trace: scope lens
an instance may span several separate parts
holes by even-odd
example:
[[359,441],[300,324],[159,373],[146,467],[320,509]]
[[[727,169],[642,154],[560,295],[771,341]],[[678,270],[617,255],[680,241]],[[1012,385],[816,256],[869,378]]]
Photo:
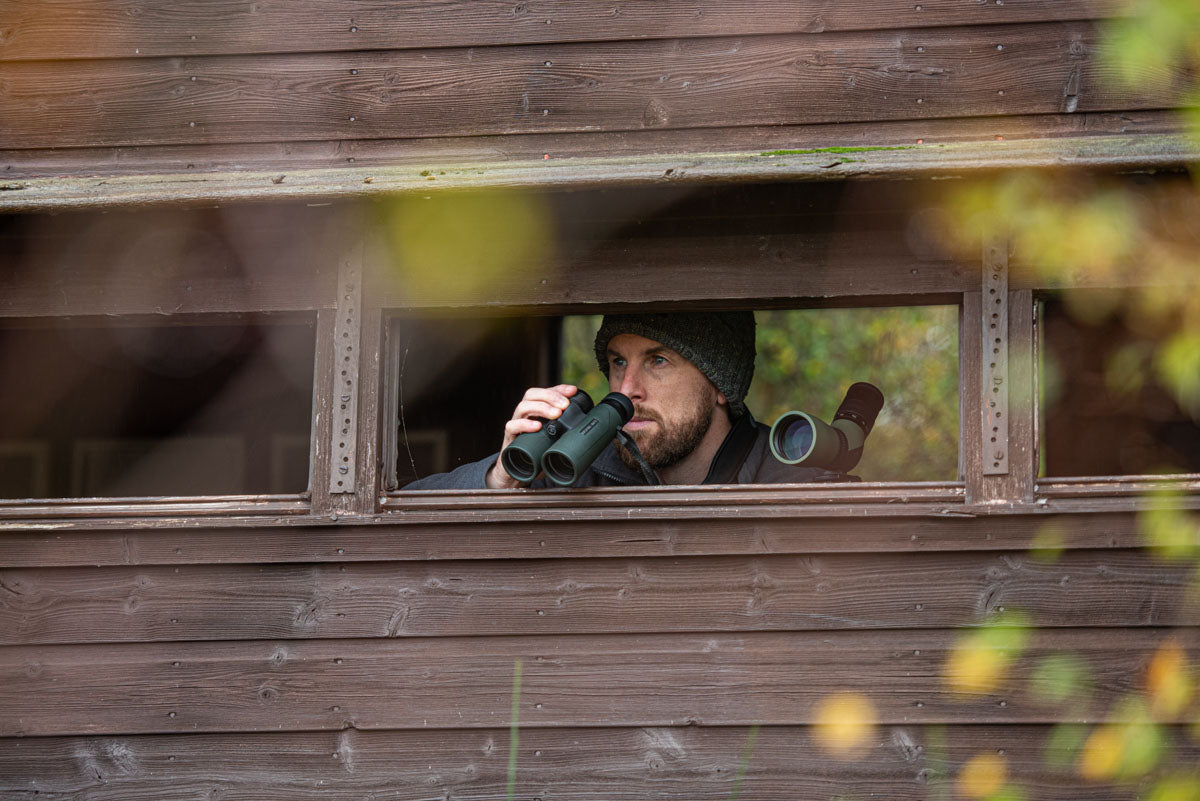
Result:
[[570,459],[562,453],[555,451],[550,451],[543,456],[543,468],[548,476],[557,483],[564,485],[573,483],[576,478],[574,467]]
[[813,444],[814,436],[814,429],[807,419],[799,416],[788,422],[781,430],[776,431],[776,449],[787,460],[798,460],[807,455]]

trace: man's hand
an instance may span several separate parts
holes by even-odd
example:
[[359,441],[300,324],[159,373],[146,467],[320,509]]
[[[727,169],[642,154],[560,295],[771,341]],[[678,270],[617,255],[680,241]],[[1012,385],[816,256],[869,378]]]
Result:
[[[515,409],[512,418],[505,423],[505,432],[501,447],[501,451],[508,447],[519,434],[539,431],[543,423],[533,418],[555,419],[559,417],[569,404],[569,399],[578,392],[577,386],[569,385],[558,385],[550,388],[529,388]],[[488,473],[486,479],[486,486],[493,489],[516,488],[521,484],[504,469],[501,461],[498,458],[496,463]]]

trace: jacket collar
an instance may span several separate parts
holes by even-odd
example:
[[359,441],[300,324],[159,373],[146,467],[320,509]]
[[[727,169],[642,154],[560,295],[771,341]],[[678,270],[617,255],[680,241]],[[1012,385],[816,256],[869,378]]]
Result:
[[755,443],[758,435],[756,423],[750,412],[747,410],[734,421],[729,432],[716,453],[707,475],[701,484],[725,484],[736,483],[737,475]]
[[[756,422],[748,410],[733,422],[731,429],[717,451],[702,484],[723,484],[736,483],[737,474],[753,447],[758,435]],[[608,446],[592,464],[592,470],[619,485],[644,485],[645,481],[641,474],[628,468],[620,458],[615,446]]]

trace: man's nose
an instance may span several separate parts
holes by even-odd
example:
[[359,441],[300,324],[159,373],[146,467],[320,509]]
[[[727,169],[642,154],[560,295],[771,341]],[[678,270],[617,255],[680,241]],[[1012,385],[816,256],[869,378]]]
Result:
[[618,387],[614,390],[620,392],[633,400],[638,400],[644,398],[644,392],[643,383],[641,377],[636,369],[627,369],[624,373]]

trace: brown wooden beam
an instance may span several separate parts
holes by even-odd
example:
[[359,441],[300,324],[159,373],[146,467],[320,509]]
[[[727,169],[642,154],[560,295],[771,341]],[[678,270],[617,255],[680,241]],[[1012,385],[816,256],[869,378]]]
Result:
[[[591,798],[652,797],[669,801],[728,801],[738,789],[747,798],[885,797],[905,801],[952,795],[962,767],[981,754],[1000,756],[1007,782],[1032,798],[1092,801],[1097,797],[1125,797],[1131,789],[1126,782],[1081,781],[1070,750],[1052,748],[1053,726],[967,725],[942,728],[898,724],[869,731],[862,748],[843,755],[831,753],[809,727],[677,727],[520,729],[517,751],[515,794],[521,798]],[[421,788],[429,797],[500,798],[507,793],[510,729],[501,727],[467,731],[359,731],[195,735],[104,737],[50,737],[0,740],[0,793],[17,798],[33,789],[42,796],[81,794],[134,798],[200,798],[218,788],[228,796],[266,801],[395,795],[398,787]],[[1155,731],[1178,750],[1163,765],[1169,772],[1195,764],[1200,756],[1185,727],[1163,726]]]
[[[944,630],[603,635],[188,643],[75,646],[11,646],[0,651],[1,736],[331,730],[493,728],[510,722],[515,665],[524,664],[518,712],[523,725],[533,728],[560,726],[796,725],[817,722],[817,704],[834,693],[853,689],[872,698],[879,724],[1041,723],[1060,720],[1062,710],[1039,702],[1025,690],[1044,657],[1070,652],[1089,665],[1094,682],[1087,704],[1071,710],[1075,722],[1100,722],[1122,713],[1113,704],[1129,692],[1169,633],[1190,663],[1200,656],[1197,629],[1037,629],[994,687],[960,693],[945,671],[961,634]],[[1160,722],[1191,722],[1187,712],[1166,712]]]
[[595,158],[599,153],[611,158],[642,159],[663,154],[747,153],[837,147],[871,147],[996,142],[1121,135],[1139,137],[1181,133],[1182,127],[1177,112],[1127,110],[1115,113],[1089,112],[845,123],[754,126],[698,130],[645,130],[610,133],[603,132],[396,139],[366,139],[256,144],[195,142],[181,145],[102,148],[0,150],[0,171],[9,190],[30,178],[163,175],[265,171],[282,180],[272,186],[285,186],[292,172],[354,166],[373,169],[409,166],[418,174],[430,168],[437,181],[441,166]]
[[1101,619],[1107,627],[1190,626],[1200,621],[1188,604],[1191,565],[1163,561],[1145,550],[1106,550],[1018,553],[1007,551],[578,559],[405,562],[296,565],[155,566],[0,570],[0,585],[10,598],[0,609],[0,645],[138,642],[681,632],[954,628],[983,623],[1001,613],[1022,614],[1037,628],[1088,626]]
[[[1030,290],[1007,290],[1007,281],[995,282],[991,276],[1007,274],[1007,242],[985,244],[984,289],[964,295],[960,328],[960,374],[961,469],[966,480],[968,503],[1032,503],[1037,470],[1035,307]],[[997,250],[1003,251],[1003,255],[987,256]]]
[[[740,505],[733,501],[721,506],[631,504],[628,494],[623,505],[608,510],[583,507],[537,510],[459,510],[450,502],[426,512],[344,521],[307,517],[218,520],[171,518],[0,522],[6,565],[19,567],[220,564],[337,563],[457,559],[617,558],[666,556],[971,551],[1013,551],[1139,547],[1145,544],[1137,510],[1146,504],[1138,498],[1102,498],[1031,505],[1045,513],[1012,513],[995,504],[977,508],[978,516],[962,506],[935,505],[864,507],[845,502],[811,508]],[[1071,514],[1053,514],[1059,504],[1075,508]],[[1175,504],[1195,509],[1195,500],[1183,499]]]
[[30,216],[8,228],[0,249],[0,317],[16,318],[76,315],[151,315],[155,317],[225,313],[267,314],[320,308],[332,304],[334,270],[325,260],[339,238],[338,212],[286,206],[242,208],[235,211],[162,209],[107,214]]
[[244,1],[223,3],[219,10],[201,0],[167,3],[157,0],[123,0],[94,5],[78,0],[50,0],[33,7],[15,0],[0,1],[6,36],[0,39],[0,60],[88,59],[229,54],[306,52],[318,47],[325,52],[438,47],[483,47],[500,45],[823,32],[887,28],[1009,24],[1023,22],[1099,19],[1123,13],[1124,7],[1114,0],[1009,1],[1005,4],[963,4],[945,0],[931,0],[915,5],[907,0],[848,0],[816,3],[791,0],[625,0],[615,9],[605,4],[550,0],[521,4],[459,0],[435,4],[406,0],[348,7],[336,0],[294,0],[284,7]]
[[76,62],[32,61],[6,64],[6,91],[0,95],[0,149],[235,142],[239,143],[529,133],[715,128],[737,126],[1163,109],[1179,106],[1179,91],[1145,83],[1136,91],[1114,90],[1097,56],[1101,37],[1089,21],[1002,26],[788,35],[349,53],[100,60],[81,70]]
[[1180,169],[1197,158],[1196,146],[1185,138],[1172,135],[1104,136],[1040,140],[996,141],[894,146],[867,145],[863,151],[843,152],[806,148],[749,152],[695,151],[627,158],[595,156],[566,159],[544,158],[522,161],[462,162],[451,158],[396,167],[385,166],[312,169],[282,173],[276,170],[205,173],[161,173],[98,177],[16,178],[0,183],[0,211],[21,211],[258,201],[323,203],[346,198],[380,199],[397,194],[428,195],[448,190],[527,189],[572,189],[637,186],[682,189],[717,183],[942,178],[970,176],[1008,169],[1100,168],[1134,170]]

